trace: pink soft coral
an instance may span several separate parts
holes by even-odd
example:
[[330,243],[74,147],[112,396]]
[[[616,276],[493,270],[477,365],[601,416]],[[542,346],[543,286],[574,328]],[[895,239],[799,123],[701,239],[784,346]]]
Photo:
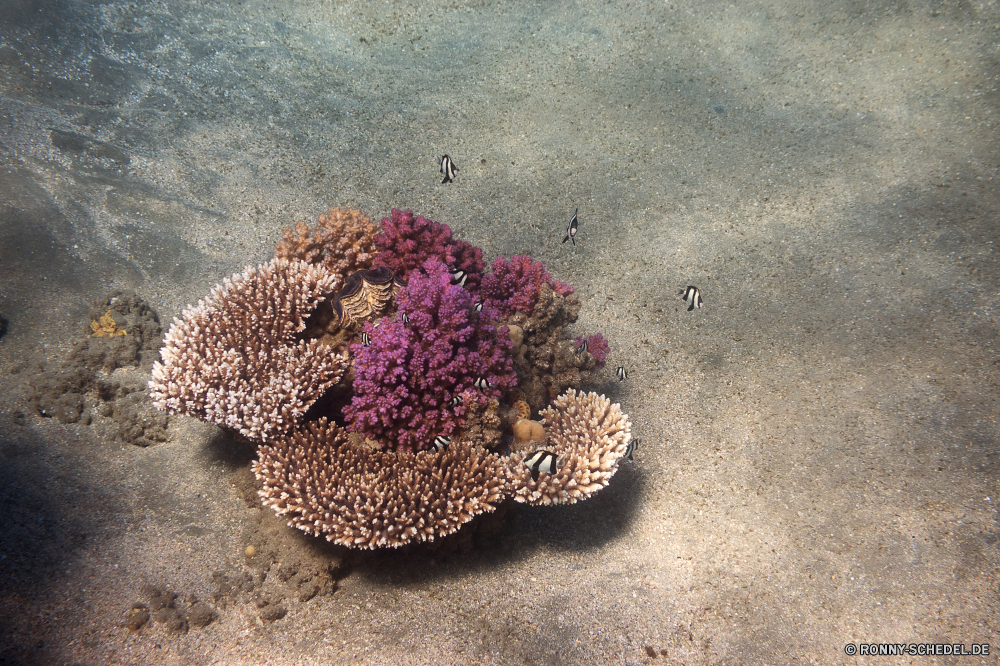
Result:
[[481,249],[470,244],[453,238],[450,227],[413,214],[412,210],[402,211],[393,208],[391,218],[382,218],[381,232],[374,236],[375,245],[380,251],[374,258],[374,267],[384,266],[393,270],[398,277],[405,279],[410,272],[420,268],[428,258],[433,257],[444,263],[450,271],[461,270],[467,274],[465,288],[476,294],[484,268]]
[[423,269],[410,272],[408,285],[400,294],[398,320],[391,322],[385,321],[376,328],[367,323],[365,330],[371,341],[369,346],[352,345],[355,362],[354,398],[344,410],[349,430],[363,433],[386,448],[409,450],[428,449],[436,436],[449,436],[465,425],[465,416],[470,400],[483,405],[515,386],[517,382],[510,355],[512,343],[473,309],[471,297],[466,289],[453,284],[448,268],[432,256],[424,262]]
[[525,255],[514,255],[509,261],[500,256],[493,262],[491,274],[483,276],[479,293],[487,312],[496,318],[508,317],[518,310],[530,315],[537,301],[542,284],[547,284],[557,293],[565,297],[574,292],[573,287],[565,283],[553,280],[542,264]]
[[[610,351],[610,347],[608,343],[603,337],[601,333],[597,333],[586,338],[587,346],[587,350],[594,358],[598,368],[604,367],[606,363],[606,356]],[[579,336],[575,341],[576,346],[579,348],[585,339]]]

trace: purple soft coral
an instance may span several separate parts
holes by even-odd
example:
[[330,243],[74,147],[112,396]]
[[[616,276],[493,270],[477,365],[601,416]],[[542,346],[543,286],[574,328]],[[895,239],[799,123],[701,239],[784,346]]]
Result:
[[472,309],[472,298],[464,288],[451,284],[451,276],[443,263],[432,257],[423,262],[423,271],[411,271],[407,287],[399,295],[399,319],[375,327],[366,323],[365,331],[370,339],[370,346],[352,345],[355,362],[354,398],[344,410],[349,430],[363,433],[386,448],[413,450],[429,448],[437,435],[449,436],[465,425],[464,417],[470,400],[483,404],[515,386],[517,382],[510,355],[511,341]]
[[483,277],[480,289],[480,296],[488,313],[497,318],[509,316],[518,311],[530,314],[535,306],[542,285],[547,284],[557,293],[564,296],[574,293],[573,287],[560,281],[554,281],[541,263],[535,261],[529,256],[518,255],[511,257],[509,263],[504,257],[499,257],[493,262],[492,273]]
[[[586,338],[587,346],[587,351],[594,357],[597,368],[605,367],[606,357],[610,351],[610,347],[608,343],[603,337],[601,333],[597,333]],[[579,348],[585,339],[579,336],[575,341],[576,346]]]
[[413,214],[412,210],[404,211],[393,209],[391,218],[383,218],[380,232],[373,239],[380,252],[375,256],[374,267],[384,266],[393,270],[396,275],[405,279],[409,273],[421,267],[428,258],[434,257],[442,262],[451,270],[462,270],[467,276],[464,286],[473,293],[477,292],[483,271],[482,250],[468,243],[453,238],[450,227]]

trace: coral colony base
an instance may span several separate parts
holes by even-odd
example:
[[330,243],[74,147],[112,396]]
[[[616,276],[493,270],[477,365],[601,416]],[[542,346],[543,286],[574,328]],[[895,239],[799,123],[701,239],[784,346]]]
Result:
[[600,334],[572,340],[565,329],[577,319],[580,306],[571,286],[555,280],[531,257],[498,258],[486,274],[480,249],[453,238],[449,227],[397,209],[377,228],[360,211],[331,209],[312,231],[303,222],[286,231],[273,261],[230,278],[172,323],[149,385],[156,408],[216,423],[260,445],[254,468],[263,501],[296,528],[346,546],[359,548],[394,547],[451,534],[478,515],[493,511],[507,498],[530,504],[562,504],[585,499],[607,485],[629,447],[632,429],[627,415],[603,396],[578,391],[604,363],[610,347]]

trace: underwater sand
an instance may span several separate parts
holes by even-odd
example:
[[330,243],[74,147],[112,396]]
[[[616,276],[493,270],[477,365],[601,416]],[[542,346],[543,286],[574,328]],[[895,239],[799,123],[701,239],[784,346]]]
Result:
[[[1000,597],[997,309],[1000,296],[997,113],[1000,70],[1000,7],[994,2],[769,2],[744,5],[696,2],[246,2],[7,0],[0,12],[0,314],[7,329],[0,341],[0,664],[997,664]],[[248,469],[253,454],[211,425],[172,417],[167,440],[142,448],[115,439],[116,419],[99,414],[91,394],[85,419],[68,425],[40,415],[27,398],[30,379],[52,372],[87,333],[92,304],[117,290],[133,291],[155,308],[164,326],[228,275],[269,259],[283,227],[314,220],[330,206],[359,207],[377,222],[395,207],[424,214],[495,257],[527,252],[576,289],[584,305],[575,333],[603,332],[613,350],[596,389],[624,406],[643,445],[603,492],[581,504],[557,508],[513,507],[497,537],[467,552],[348,552],[296,533],[254,504]],[[134,602],[148,602],[152,590],[176,593],[179,610],[206,602],[217,618],[178,634],[153,619],[135,632],[119,626]],[[989,643],[990,657],[847,657],[848,643]],[[441,186],[436,160],[447,152],[461,169],[454,183]],[[706,305],[689,313],[676,291],[699,285]],[[116,371],[120,385],[142,386],[149,368]],[[581,220],[576,245],[560,243],[573,207]],[[625,384],[612,374],[619,363],[630,369]]]

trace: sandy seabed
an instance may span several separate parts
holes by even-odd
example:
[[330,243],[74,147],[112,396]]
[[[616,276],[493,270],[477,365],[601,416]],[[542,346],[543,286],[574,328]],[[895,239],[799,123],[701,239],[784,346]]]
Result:
[[[7,0],[0,11],[0,312],[6,331],[0,341],[0,664],[997,664],[1000,598],[997,306],[998,302],[1000,6],[995,2],[764,2],[267,2]],[[282,227],[314,219],[330,206],[359,207],[377,221],[399,207],[447,224],[487,256],[530,254],[576,288],[584,305],[576,330],[604,333],[613,351],[595,389],[623,405],[643,446],[597,497],[572,507],[510,509],[499,533],[468,550],[351,553],[295,533],[256,504],[248,469],[253,453],[214,426],[172,417],[161,439],[141,448],[122,439],[120,414],[89,392],[79,421],[67,423],[39,414],[32,387],[61,368],[88,330],[92,305],[119,290],[133,292],[155,309],[164,325],[230,274],[269,259]],[[990,645],[991,656],[848,656],[846,646],[865,643]],[[134,414],[143,414],[149,355],[103,380]],[[132,631],[123,626],[132,606],[175,595],[173,611]],[[688,313],[676,292],[688,283],[701,287],[705,308]],[[447,152],[461,169],[454,183],[441,185],[436,160]],[[572,208],[580,207],[577,244],[561,243]],[[201,628],[188,614],[198,605],[215,618]],[[622,363],[631,375],[623,384],[612,373]]]

